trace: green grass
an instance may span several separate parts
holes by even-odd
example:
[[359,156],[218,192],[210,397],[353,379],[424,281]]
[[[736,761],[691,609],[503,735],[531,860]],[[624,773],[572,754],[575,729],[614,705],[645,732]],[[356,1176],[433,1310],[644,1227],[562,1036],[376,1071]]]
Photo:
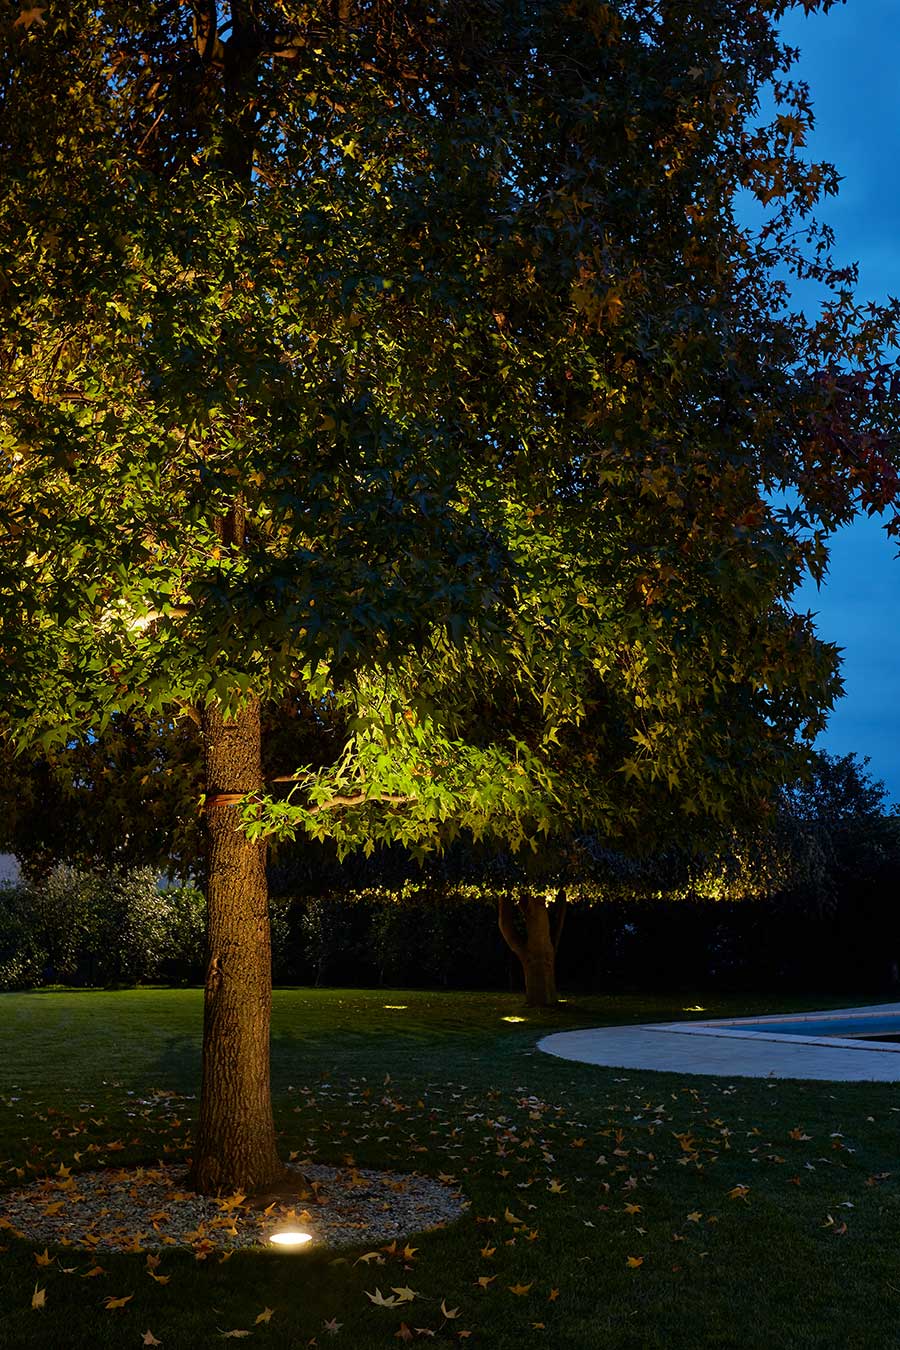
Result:
[[[256,1346],[326,1346],[354,1350],[396,1346],[401,1321],[436,1332],[422,1344],[587,1350],[730,1350],[876,1350],[897,1345],[900,1310],[900,1085],[727,1080],[600,1068],[559,1061],[534,1050],[537,1037],[553,1028],[674,1018],[699,1001],[713,1017],[836,1005],[836,1000],[727,999],[710,996],[590,998],[511,1024],[501,1018],[524,1013],[516,996],[395,991],[277,990],[273,1026],[273,1083],[282,1148],[340,1164],[351,1151],[358,1165],[452,1174],[473,1203],[459,1224],[416,1238],[411,1269],[394,1257],[378,1268],[321,1254],[248,1253],[198,1264],[189,1252],[163,1257],[169,1285],[148,1280],[142,1256],[102,1256],[108,1275],[85,1282],[77,1254],[39,1270],[34,1245],[0,1234],[0,1346],[77,1349],[138,1346],[148,1328],[167,1350],[219,1345],[222,1330],[248,1329]],[[97,1165],[114,1139],[126,1143],[109,1161],[139,1163],[180,1154],[185,1126],[174,1133],[139,1102],[155,1088],[193,1094],[198,1080],[201,995],[196,989],[114,992],[59,991],[0,996],[0,1186],[17,1181],[15,1168]],[[365,1291],[403,1285],[418,1291],[404,1312],[375,1308]],[[37,1278],[48,1294],[44,1311],[30,1309]],[[103,1310],[108,1295],[134,1297],[119,1312]],[[526,1220],[531,1239],[505,1218],[507,1211]],[[275,1310],[268,1325],[253,1322],[265,1306]],[[334,1317],[342,1326],[334,1337],[322,1325]],[[744,1199],[728,1196],[737,1185],[750,1187]],[[460,1315],[447,1321],[440,1301]],[[196,1102],[184,1103],[187,1125]],[[478,1277],[496,1276],[483,1291]]]

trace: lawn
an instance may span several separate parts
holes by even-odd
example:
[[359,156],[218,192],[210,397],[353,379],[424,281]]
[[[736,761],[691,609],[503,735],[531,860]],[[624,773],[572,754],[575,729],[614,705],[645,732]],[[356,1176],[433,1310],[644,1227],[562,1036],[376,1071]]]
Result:
[[[712,1079],[574,1065],[536,1052],[538,1034],[571,1026],[674,1018],[699,1001],[710,1017],[835,1005],[835,999],[574,998],[555,1013],[526,1013],[513,995],[304,989],[275,992],[272,1078],[284,1154],[456,1177],[472,1205],[454,1226],[416,1237],[412,1259],[389,1253],[357,1262],[367,1251],[237,1254],[224,1263],[183,1252],[162,1257],[166,1285],[149,1278],[142,1255],[102,1255],[103,1275],[83,1279],[94,1260],[63,1248],[40,1266],[36,1247],[0,1230],[0,1346],[79,1350],[161,1343],[167,1350],[221,1344],[224,1331],[247,1331],[255,1345],[367,1350],[415,1340],[423,1344],[655,1350],[895,1347],[900,1316],[900,1086]],[[51,1169],[148,1162],[183,1156],[195,1107],[202,997],[199,990],[145,990],[114,992],[59,991],[0,996],[0,1186]],[[409,1287],[416,1297],[397,1310],[376,1307],[366,1293]],[[154,1090],[181,1093],[176,1122],[159,1110]],[[35,1287],[46,1290],[43,1310],[31,1309]],[[104,1309],[106,1297],[131,1298],[122,1308]]]

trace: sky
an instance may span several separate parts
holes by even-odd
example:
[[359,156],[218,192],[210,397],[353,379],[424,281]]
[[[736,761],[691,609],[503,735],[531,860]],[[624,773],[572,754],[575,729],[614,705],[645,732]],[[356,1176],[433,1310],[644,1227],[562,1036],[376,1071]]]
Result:
[[[802,53],[792,75],[809,83],[817,122],[806,147],[810,158],[833,162],[843,178],[839,197],[827,200],[819,213],[836,231],[835,257],[841,262],[859,262],[859,296],[865,302],[900,295],[900,96],[900,3],[896,0],[848,0],[825,15],[791,12],[782,24],[782,37]],[[834,537],[829,575],[820,591],[811,581],[795,594],[795,608],[814,611],[819,636],[842,647],[845,696],[837,704],[818,746],[831,753],[870,756],[869,773],[884,781],[890,799],[900,802],[900,558],[896,557],[900,542],[888,540],[877,517],[857,521]]]

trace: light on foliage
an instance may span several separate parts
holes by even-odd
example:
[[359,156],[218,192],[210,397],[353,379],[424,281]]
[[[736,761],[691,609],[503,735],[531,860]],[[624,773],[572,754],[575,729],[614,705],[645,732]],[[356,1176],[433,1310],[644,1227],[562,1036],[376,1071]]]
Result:
[[407,1010],[408,1005],[383,1005],[386,1010]]
[[270,1234],[269,1242],[275,1245],[293,1248],[299,1248],[304,1247],[312,1241],[312,1235],[306,1232],[298,1230],[286,1230]]
[[520,1023],[526,1020],[524,1017],[518,1016],[505,1016],[500,1020],[510,1023]]

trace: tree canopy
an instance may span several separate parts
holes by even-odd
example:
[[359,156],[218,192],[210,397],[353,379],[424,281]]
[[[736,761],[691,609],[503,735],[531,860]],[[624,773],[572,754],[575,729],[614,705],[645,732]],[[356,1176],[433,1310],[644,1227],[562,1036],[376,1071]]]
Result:
[[[786,0],[640,1],[466,0],[466,4],[110,3],[3,12],[0,244],[4,317],[0,425],[2,688],[5,727],[18,744],[62,745],[103,731],[114,717],[292,696],[344,729],[330,760],[288,766],[295,784],[253,795],[245,810],[249,830],[336,836],[342,848],[394,839],[417,847],[461,828],[497,830],[515,845],[565,821],[641,832],[649,816],[682,830],[759,806],[796,768],[798,745],[816,734],[839,687],[836,655],[789,604],[794,584],[825,569],[827,532],[860,509],[882,509],[896,494],[896,396],[885,352],[895,333],[896,306],[860,308],[813,209],[838,187],[837,171],[802,156],[812,108],[775,28]],[[783,269],[819,280],[827,298],[815,319],[791,312]],[[749,194],[766,212],[759,230],[742,224],[738,203]],[[779,113],[757,126],[761,91],[773,85]]]

